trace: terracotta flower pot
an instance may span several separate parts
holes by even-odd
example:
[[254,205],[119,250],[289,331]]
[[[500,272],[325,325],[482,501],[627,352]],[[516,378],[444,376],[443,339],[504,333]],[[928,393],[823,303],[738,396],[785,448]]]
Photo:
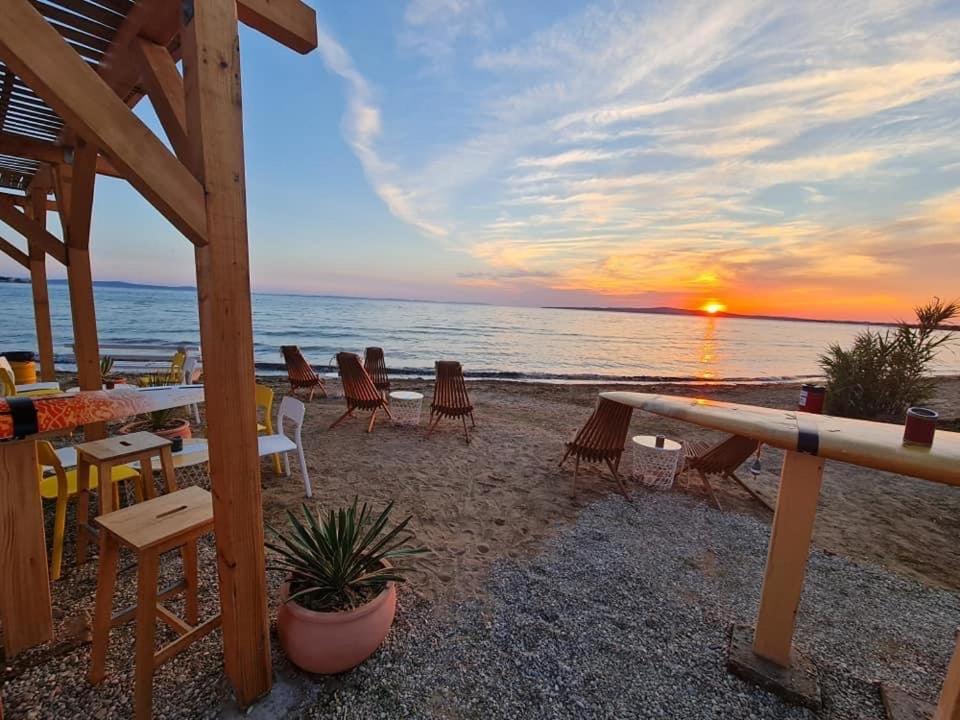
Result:
[[185,440],[192,439],[192,434],[190,421],[186,419],[177,419],[169,422],[168,427],[158,430],[152,429],[149,421],[143,420],[138,420],[127,424],[121,427],[118,431],[119,434],[128,434],[136,432],[148,431],[165,438],[171,440],[176,437],[180,437]]
[[306,609],[294,600],[288,601],[289,583],[283,584],[277,623],[280,642],[288,658],[300,668],[308,672],[320,674],[332,674],[346,671],[358,665],[372,655],[382,643],[393,623],[396,607],[396,590],[394,582],[388,582],[386,588],[371,601],[354,610],[335,612],[318,612]]

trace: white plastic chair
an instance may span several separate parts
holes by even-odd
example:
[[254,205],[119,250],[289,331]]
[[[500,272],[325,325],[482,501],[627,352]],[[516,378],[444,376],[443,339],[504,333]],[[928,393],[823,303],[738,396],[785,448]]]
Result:
[[[305,413],[305,407],[304,403],[290,396],[284,396],[280,404],[275,427],[278,433],[270,435],[258,436],[259,456],[263,456],[282,453],[285,476],[290,477],[288,451],[297,451],[301,474],[303,478],[306,498],[312,497],[312,490],[303,450],[302,435],[302,429]],[[293,437],[292,441],[285,433],[284,420],[289,421],[293,428]]]
[[[195,374],[198,362],[197,356],[187,351],[187,356],[184,362],[183,369],[183,376],[182,383],[186,385],[193,384]],[[196,424],[199,425],[201,421],[198,405],[194,404],[190,406]]]

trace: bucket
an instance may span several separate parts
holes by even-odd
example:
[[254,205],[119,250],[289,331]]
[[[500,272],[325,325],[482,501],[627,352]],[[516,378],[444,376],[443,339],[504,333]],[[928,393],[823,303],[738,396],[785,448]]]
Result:
[[798,404],[798,409],[802,411],[813,413],[822,413],[824,405],[825,395],[825,387],[811,384],[802,384]]
[[3,352],[2,355],[9,361],[14,373],[15,383],[19,385],[32,384],[37,382],[36,365],[34,361],[35,353],[28,351]]

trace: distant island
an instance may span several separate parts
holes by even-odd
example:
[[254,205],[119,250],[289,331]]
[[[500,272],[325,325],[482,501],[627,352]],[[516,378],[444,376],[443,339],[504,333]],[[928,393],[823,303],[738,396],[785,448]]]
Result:
[[20,278],[5,276],[0,276],[0,283],[30,284],[30,281],[28,278]]
[[731,313],[724,311],[710,313],[703,310],[666,307],[631,308],[625,307],[587,307],[565,306],[546,306],[546,309],[575,310],[602,312],[645,314],[733,318],[742,319],[813,323],[846,324],[886,326],[894,326],[898,323],[858,320],[845,320],[819,319],[788,316]]

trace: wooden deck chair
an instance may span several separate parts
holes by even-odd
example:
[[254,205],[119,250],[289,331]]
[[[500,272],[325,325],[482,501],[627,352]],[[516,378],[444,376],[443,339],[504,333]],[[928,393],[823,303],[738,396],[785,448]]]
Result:
[[626,489],[619,474],[619,466],[625,447],[626,439],[632,414],[632,407],[600,398],[593,413],[573,440],[566,444],[567,450],[560,464],[561,468],[571,454],[575,459],[575,466],[573,482],[572,496],[576,498],[576,484],[581,460],[606,463],[625,498],[629,499]]
[[426,438],[434,431],[442,417],[462,419],[466,443],[470,444],[470,438],[465,418],[470,417],[472,427],[475,427],[473,408],[469,398],[461,365],[458,361],[436,361],[435,366],[436,376],[433,399],[430,409],[430,422]]
[[387,403],[362,365],[358,356],[354,353],[340,352],[336,356],[340,377],[348,410],[329,426],[331,430],[348,418],[358,409],[372,411],[367,432],[372,432],[378,412],[382,409],[392,418]]
[[388,377],[383,350],[378,347],[368,347],[365,349],[364,364],[364,368],[370,376],[373,381],[375,386],[379,390],[389,399],[390,381]]
[[303,356],[298,346],[282,346],[281,351],[285,362],[292,395],[296,396],[299,389],[306,389],[310,391],[308,400],[312,401],[315,392],[318,388],[325,397],[326,391],[324,383]]
[[742,481],[734,472],[756,451],[759,444],[758,440],[736,435],[732,435],[715,446],[701,441],[685,441],[685,458],[684,471],[693,470],[697,472],[708,495],[717,508],[723,510],[709,480],[709,475],[717,475],[731,479],[744,488],[748,493],[762,504],[772,510],[771,505]]

